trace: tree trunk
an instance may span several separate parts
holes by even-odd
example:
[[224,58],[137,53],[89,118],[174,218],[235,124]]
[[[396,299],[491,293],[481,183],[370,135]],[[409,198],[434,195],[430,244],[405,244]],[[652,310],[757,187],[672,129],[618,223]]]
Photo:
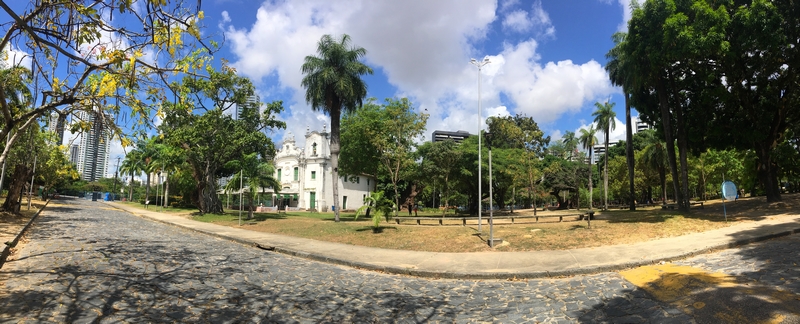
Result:
[[151,179],[151,173],[146,171],[146,183],[145,202],[149,201],[149,195]]
[[678,181],[679,177],[676,164],[675,143],[673,136],[671,122],[671,115],[666,92],[663,82],[659,78],[656,90],[659,100],[659,106],[661,114],[662,124],[666,146],[669,166],[673,179],[673,189],[676,200],[680,201],[680,197],[678,187]]
[[782,200],[780,190],[780,186],[777,179],[777,166],[772,161],[770,152],[773,150],[767,146],[763,146],[756,150],[755,150],[757,157],[757,176],[765,191],[767,202],[777,202]]
[[20,165],[16,165],[13,172],[6,199],[2,207],[3,210],[11,213],[18,214],[20,210],[20,200],[22,196],[22,191],[27,183],[27,180],[30,176],[30,171],[27,165],[21,164]]
[[667,197],[666,178],[666,170],[663,168],[659,168],[658,170],[661,187],[661,192],[662,204],[666,204]]
[[250,220],[253,219],[254,208],[253,199],[253,195],[248,192],[248,214],[246,220]]
[[629,187],[630,192],[629,195],[630,211],[636,211],[634,180],[634,166],[635,164],[632,139],[633,135],[631,121],[631,112],[628,93],[625,91],[625,102],[626,124],[626,160],[628,169]]
[[135,172],[131,172],[131,179],[129,189],[130,190],[129,195],[129,201],[133,202],[133,194],[134,188],[133,188]]
[[609,137],[610,127],[607,126],[605,130],[605,143],[604,166],[604,206],[603,211],[608,210],[608,200],[607,202],[608,196],[608,159]]
[[339,222],[340,218],[339,214],[341,207],[339,203],[338,181],[339,177],[338,170],[338,158],[340,151],[340,116],[341,112],[340,107],[335,107],[330,109],[331,125],[331,135],[330,148],[332,172],[332,180],[333,206],[337,206],[334,211],[335,218],[335,222]]
[[202,214],[206,213],[221,214],[223,211],[221,202],[217,196],[216,191],[216,184],[214,180],[213,173],[210,172],[204,175],[194,175],[197,182],[196,186],[198,198],[197,200],[199,212]]
[[674,114],[677,119],[676,125],[677,139],[677,144],[679,149],[680,169],[680,193],[678,203],[679,209],[683,211],[689,211],[690,207],[689,202],[688,175],[688,137],[684,121],[683,120],[683,115],[682,111],[679,107]]
[[593,205],[592,176],[592,172],[593,174],[592,167],[592,152],[593,148],[589,147],[589,179],[588,183],[589,195],[589,210],[593,210]]
[[168,201],[169,193],[168,195],[169,189],[169,183],[168,176],[169,175],[165,176],[165,181],[164,198],[164,202],[163,206],[166,207],[168,207],[169,206]]

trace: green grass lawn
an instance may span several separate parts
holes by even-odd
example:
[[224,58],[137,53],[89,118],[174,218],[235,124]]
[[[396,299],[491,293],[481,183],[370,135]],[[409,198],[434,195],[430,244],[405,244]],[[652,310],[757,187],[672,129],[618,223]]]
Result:
[[[591,229],[585,221],[567,221],[559,223],[556,218],[547,218],[538,223],[528,219],[513,225],[506,221],[495,221],[494,235],[503,239],[507,244],[497,247],[497,251],[523,251],[568,249],[632,243],[705,231],[730,226],[742,221],[754,221],[785,213],[793,213],[800,209],[797,197],[787,195],[781,205],[769,205],[754,198],[750,201],[744,200],[728,205],[728,222],[724,221],[721,204],[709,201],[704,209],[693,209],[688,214],[672,210],[662,210],[658,207],[641,209],[634,212],[623,210],[597,211],[598,219],[591,222]],[[212,214],[198,215],[196,209],[165,208],[164,212],[178,215],[200,221],[257,231],[342,243],[382,248],[440,252],[461,252],[490,251],[486,243],[490,228],[485,222],[479,234],[476,224],[442,226],[432,225],[438,222],[427,222],[431,225],[414,225],[410,220],[398,225],[383,219],[378,232],[373,231],[371,220],[363,216],[354,221],[355,212],[340,212],[340,222],[334,222],[334,214],[330,212],[291,211],[286,213],[255,213],[253,219],[246,221],[247,211],[242,211],[242,222],[239,226],[239,210],[226,210],[224,214],[216,215]],[[437,217],[441,215],[439,210],[419,211],[418,216]],[[538,215],[556,215],[560,213],[574,213],[578,211],[539,211]],[[124,203],[139,208],[144,206],[136,203]],[[516,215],[533,212],[521,210]],[[484,214],[484,223],[489,216]],[[403,217],[409,214],[399,213]],[[459,220],[452,224],[460,224]]]

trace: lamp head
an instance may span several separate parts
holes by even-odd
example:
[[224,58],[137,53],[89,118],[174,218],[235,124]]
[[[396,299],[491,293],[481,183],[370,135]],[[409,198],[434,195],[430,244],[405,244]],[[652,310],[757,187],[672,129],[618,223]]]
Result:
[[475,64],[477,64],[477,60],[473,58],[470,60],[470,63]]
[[484,58],[483,62],[486,64],[490,63],[490,61],[488,57],[486,58]]

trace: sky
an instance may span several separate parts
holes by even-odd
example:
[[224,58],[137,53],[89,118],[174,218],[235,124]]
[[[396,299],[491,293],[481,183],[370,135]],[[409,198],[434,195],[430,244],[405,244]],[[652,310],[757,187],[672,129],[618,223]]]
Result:
[[[565,131],[576,131],[590,125],[596,102],[612,102],[617,115],[616,128],[611,134],[611,142],[624,138],[624,103],[620,88],[612,86],[604,69],[606,62],[605,54],[613,47],[612,34],[625,30],[630,14],[630,0],[410,0],[402,1],[380,0],[293,0],[289,1],[210,0],[202,2],[204,35],[215,39],[222,47],[213,55],[216,61],[227,60],[241,74],[252,80],[263,103],[282,99],[286,111],[280,117],[288,128],[269,134],[278,145],[291,133],[301,146],[307,129],[320,131],[330,124],[329,116],[312,110],[305,100],[305,90],[301,85],[301,66],[306,55],[316,55],[317,43],[322,35],[350,35],[353,44],[367,50],[364,61],[375,73],[364,77],[368,87],[368,96],[382,100],[392,97],[409,97],[417,112],[429,114],[425,140],[436,130],[475,132],[486,127],[485,120],[491,116],[523,115],[533,117],[541,129],[554,140],[560,139]],[[110,161],[125,155],[119,142],[112,144]],[[473,59],[491,61],[480,69],[469,61]],[[110,162],[108,175],[112,176],[117,166]]]
[[[429,139],[434,130],[477,132],[479,127],[485,129],[485,119],[490,116],[526,115],[534,118],[547,135],[558,140],[566,130],[575,131],[590,124],[595,102],[613,102],[619,120],[624,118],[624,104],[620,89],[611,85],[604,69],[605,55],[613,45],[611,34],[625,30],[630,13],[628,0],[566,0],[524,1],[520,0],[348,1],[311,0],[258,2],[239,0],[204,1],[207,26],[217,26],[206,31],[224,36],[223,50],[215,55],[226,58],[242,74],[254,81],[262,101],[283,100],[286,111],[281,117],[287,122],[287,129],[302,143],[306,129],[319,130],[329,123],[329,116],[313,111],[305,101],[300,68],[306,55],[316,55],[317,42],[323,34],[349,34],[354,45],[367,49],[365,63],[374,69],[374,75],[364,77],[368,87],[368,96],[380,100],[391,97],[409,97],[418,112],[430,114],[424,138]],[[610,141],[624,138],[625,122],[618,120]],[[478,67],[469,63],[472,58],[491,61],[478,71]],[[287,132],[276,132],[272,138],[280,144]],[[479,78],[481,100],[479,117]]]

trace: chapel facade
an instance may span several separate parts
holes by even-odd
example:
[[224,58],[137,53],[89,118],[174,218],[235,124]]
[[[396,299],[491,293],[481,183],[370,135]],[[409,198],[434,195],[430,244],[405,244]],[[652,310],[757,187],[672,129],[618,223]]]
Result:
[[[298,147],[293,135],[289,133],[283,143],[277,150],[275,158],[275,178],[281,185],[277,199],[290,210],[305,210],[328,211],[333,207],[345,210],[354,210],[364,205],[364,201],[370,190],[375,188],[375,177],[360,175],[347,175],[339,174],[339,179],[332,179],[332,169],[330,161],[330,135],[324,127],[322,132],[306,130],[304,147]],[[334,203],[332,185],[333,181],[337,181],[339,190],[339,201]]]

